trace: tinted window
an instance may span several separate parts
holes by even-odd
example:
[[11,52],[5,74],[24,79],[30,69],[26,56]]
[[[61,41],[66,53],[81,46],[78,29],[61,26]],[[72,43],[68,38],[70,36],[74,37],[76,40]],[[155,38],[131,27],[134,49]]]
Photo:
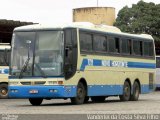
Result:
[[66,42],[65,40],[66,44],[67,45],[71,45],[73,43],[71,42],[72,38],[71,35],[72,37],[72,31],[68,29],[69,30],[65,30],[65,34]]
[[100,51],[104,52],[107,51],[107,44],[106,37],[105,36],[95,35],[94,34],[93,43],[93,49],[96,51]]
[[115,52],[115,39],[111,37],[110,37],[107,39],[109,43],[109,52]]
[[140,41],[134,40],[133,43],[133,54],[138,55],[142,55],[142,42]]
[[6,50],[0,50],[0,66],[8,66],[10,61],[10,50],[4,49]]
[[130,54],[131,52],[131,40],[127,39],[122,39],[121,43],[122,51],[123,54]]
[[109,52],[113,52],[120,53],[120,43],[119,38],[114,38],[110,37],[108,38],[109,44]]
[[115,38],[115,49],[116,47],[115,51],[116,53],[120,53],[120,42],[119,38]]
[[144,42],[144,55],[147,56],[153,56],[153,43],[151,42]]
[[88,51],[92,51],[92,35],[87,33],[80,33],[80,44],[81,50]]

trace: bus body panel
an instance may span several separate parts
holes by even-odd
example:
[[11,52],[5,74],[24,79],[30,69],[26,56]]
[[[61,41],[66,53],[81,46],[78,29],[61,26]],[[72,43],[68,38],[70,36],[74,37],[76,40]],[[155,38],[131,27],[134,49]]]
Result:
[[3,82],[8,83],[8,78],[9,70],[8,66],[0,66],[0,83],[5,83]]
[[9,97],[14,98],[62,98],[75,97],[76,95],[76,87],[74,86],[9,86],[10,93]]
[[[70,78],[66,80],[63,80],[63,84],[62,86],[54,85],[51,86],[47,85],[38,86],[34,85],[29,85],[23,86],[25,85],[14,86],[10,85],[9,88],[10,92],[9,96],[12,98],[66,98],[75,97],[76,95],[78,82],[82,79],[86,81],[87,85],[87,96],[105,96],[122,95],[123,93],[123,87],[125,80],[129,80],[131,84],[131,92],[133,92],[133,85],[136,79],[140,81],[140,85],[141,93],[148,93],[154,90],[155,81],[155,59],[149,59],[129,57],[122,56],[116,55],[101,55],[85,54],[81,53],[80,48],[79,37],[77,39],[78,58],[77,61],[77,69],[74,75]],[[60,92],[52,94],[48,91],[51,89],[56,89]],[[31,94],[28,92],[31,90],[37,90],[41,93],[33,94],[35,93]],[[15,80],[16,81],[22,81],[20,82],[26,81],[25,78],[19,80],[18,78],[16,79],[10,80],[10,82]],[[77,28],[77,36],[79,36],[79,30]],[[32,83],[33,82],[37,80],[31,78]],[[41,78],[45,81],[49,81],[47,79],[43,78]],[[150,81],[152,86],[150,89]],[[18,90],[19,92],[14,91],[14,90]],[[68,88],[67,90],[64,88]]]

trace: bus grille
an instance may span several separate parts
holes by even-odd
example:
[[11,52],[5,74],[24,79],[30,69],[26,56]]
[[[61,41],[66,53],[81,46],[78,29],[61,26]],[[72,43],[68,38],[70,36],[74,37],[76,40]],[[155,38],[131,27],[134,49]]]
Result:
[[21,82],[22,85],[31,85],[31,82]]
[[154,89],[154,85],[153,80],[154,78],[153,73],[149,73],[149,89]]
[[33,82],[21,82],[22,85],[43,85],[47,82],[43,81],[37,81]]
[[47,82],[43,81],[37,81],[33,83],[36,85],[43,85]]

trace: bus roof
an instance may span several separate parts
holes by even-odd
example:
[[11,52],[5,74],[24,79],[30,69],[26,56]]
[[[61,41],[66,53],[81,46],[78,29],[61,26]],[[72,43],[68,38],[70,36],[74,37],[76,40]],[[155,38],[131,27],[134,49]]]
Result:
[[113,34],[111,33],[115,34],[122,35],[130,37],[136,37],[149,39],[153,40],[153,37],[151,35],[147,34],[132,34],[121,32],[122,31],[118,28],[113,26],[103,25],[95,25],[91,23],[87,22],[72,22],[74,23],[67,24],[51,25],[47,25],[37,24],[24,26],[15,28],[14,31],[25,31],[40,30],[47,30],[56,29],[71,28],[75,28],[84,29],[97,31],[102,32],[107,32]]

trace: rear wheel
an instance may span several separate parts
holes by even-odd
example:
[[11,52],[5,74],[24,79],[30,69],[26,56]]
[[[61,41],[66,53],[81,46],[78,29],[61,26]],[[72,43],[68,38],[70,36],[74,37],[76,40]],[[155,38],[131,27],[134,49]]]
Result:
[[81,82],[79,82],[77,86],[77,92],[76,97],[71,98],[71,103],[74,104],[78,105],[79,104],[83,104],[86,96],[86,90],[84,84]]
[[43,100],[42,98],[29,98],[29,102],[34,106],[38,106],[41,105],[41,104]]
[[139,97],[140,91],[140,87],[138,83],[138,82],[135,81],[133,85],[133,93],[130,98],[131,101],[137,101]]
[[8,98],[8,84],[2,83],[4,84],[0,84],[0,98],[3,99]]
[[121,101],[128,101],[130,99],[131,93],[131,89],[129,83],[130,82],[125,81],[123,88],[123,94],[119,96]]
[[94,102],[104,102],[106,97],[104,96],[94,96],[90,98],[92,99],[91,100]]

